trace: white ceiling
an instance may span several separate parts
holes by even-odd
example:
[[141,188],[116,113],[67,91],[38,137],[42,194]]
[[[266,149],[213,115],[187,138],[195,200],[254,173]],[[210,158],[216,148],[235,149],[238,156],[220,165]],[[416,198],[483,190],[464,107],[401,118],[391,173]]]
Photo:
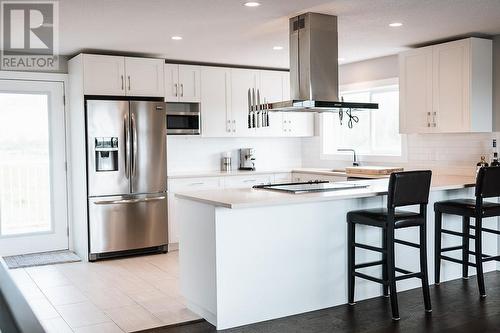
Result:
[[[412,45],[468,34],[500,34],[500,0],[338,0],[334,1],[316,0],[259,0],[262,5],[256,8],[247,8],[242,5],[245,0],[60,0],[60,54],[72,55],[84,50],[100,50],[112,52],[140,53],[181,60],[274,67],[288,67],[288,18],[307,11],[312,11],[337,15],[339,19],[339,57],[345,58],[345,62],[352,62],[396,53]],[[403,26],[399,28],[387,27],[390,22],[403,22]],[[183,41],[173,41],[170,37],[176,35],[183,36]],[[275,52],[272,48],[276,45],[284,46],[283,50]]]

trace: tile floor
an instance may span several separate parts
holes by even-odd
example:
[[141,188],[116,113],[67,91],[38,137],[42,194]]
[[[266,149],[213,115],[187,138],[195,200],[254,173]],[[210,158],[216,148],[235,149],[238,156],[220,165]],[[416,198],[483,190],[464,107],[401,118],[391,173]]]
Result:
[[165,254],[101,261],[94,263],[74,263],[10,270],[11,274],[48,333],[60,333],[71,332],[84,333],[97,332],[102,333],[131,332],[199,319],[200,318],[186,308],[179,290],[178,265],[178,251]]

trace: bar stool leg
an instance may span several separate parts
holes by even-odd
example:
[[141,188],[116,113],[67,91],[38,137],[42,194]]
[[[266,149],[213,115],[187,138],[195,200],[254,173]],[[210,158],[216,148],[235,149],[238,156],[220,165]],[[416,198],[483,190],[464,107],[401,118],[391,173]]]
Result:
[[483,267],[482,262],[482,231],[481,233],[482,225],[482,218],[481,217],[474,219],[476,220],[475,229],[475,257],[477,273],[477,278],[479,290],[481,297],[486,297],[484,279]]
[[442,213],[436,210],[435,215],[435,284],[438,285],[440,284],[440,270],[441,250],[441,239],[442,217]]
[[425,225],[419,226],[420,236],[419,234],[420,240],[420,265],[422,277],[421,281],[422,283],[423,296],[424,300],[425,312],[432,312],[429,287],[428,279],[427,258],[427,251],[426,230]]
[[470,233],[470,217],[465,217],[465,216],[461,219],[463,219],[462,232],[464,236],[463,235],[462,242],[462,262],[463,260],[462,269],[462,275],[463,279],[469,279],[468,275],[469,251],[469,237],[468,237]]
[[[382,257],[383,264],[382,265],[382,279],[385,281],[389,280],[388,279],[388,275],[387,258],[387,252],[383,252]],[[382,248],[387,250],[387,230],[384,228],[382,231]],[[387,284],[383,284],[383,295],[384,297],[388,297],[389,293],[389,287]]]
[[355,224],[348,221],[348,280],[348,301],[349,305],[354,305],[355,279],[354,273],[355,269],[355,245],[354,247],[355,239]]
[[387,231],[387,259],[389,287],[390,291],[390,296],[392,315],[392,319],[396,321],[400,319],[399,314],[397,295],[395,275],[395,253],[394,249],[395,245],[394,240],[394,230],[391,226]]

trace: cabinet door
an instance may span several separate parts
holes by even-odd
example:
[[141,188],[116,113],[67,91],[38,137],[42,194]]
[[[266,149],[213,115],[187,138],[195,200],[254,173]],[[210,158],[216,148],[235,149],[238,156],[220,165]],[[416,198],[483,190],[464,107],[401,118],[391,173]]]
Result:
[[[283,101],[283,72],[273,71],[260,71],[260,82],[259,89],[262,99],[266,98],[266,103]],[[269,112],[269,127],[260,128],[256,129],[257,136],[283,136],[283,113],[279,112]]]
[[124,57],[118,56],[92,55],[90,54],[84,54],[83,57],[84,95],[108,95],[121,96],[126,94],[125,87],[125,68]]
[[179,83],[178,85],[179,77],[179,65],[175,64],[164,64],[164,72],[165,78],[164,76],[165,92],[165,102],[179,102]]
[[258,78],[259,76],[259,71],[255,70],[241,69],[231,69],[231,121],[232,129],[235,130],[235,135],[241,137],[256,136],[256,129],[248,129],[248,89],[250,88],[257,89]]
[[179,65],[179,75],[178,73],[179,81],[179,102],[186,102],[195,103],[200,101],[200,66]]
[[271,173],[270,175],[259,175],[237,176],[231,176],[225,177],[224,182],[224,188],[250,188],[255,185],[271,184],[274,177]]
[[400,54],[399,59],[400,76],[399,80],[400,86],[400,133],[427,133],[435,131],[434,123],[432,120],[432,100],[433,96],[432,87],[432,76],[433,66],[432,47],[426,47],[406,52]]
[[448,132],[457,132],[468,131],[470,122],[468,104],[469,106],[469,94],[470,72],[469,70],[470,40],[468,39],[433,46],[433,103],[432,114],[438,131],[441,133]]
[[196,178],[174,179],[168,181],[168,190],[169,188],[168,197],[168,243],[170,244],[179,242],[179,228],[178,221],[179,209],[177,208],[178,200],[175,196],[175,192],[218,189],[222,187],[222,182],[221,178],[215,177],[209,177],[205,178]]
[[229,69],[218,67],[202,67],[200,73],[201,92],[200,97],[200,101],[202,130],[201,135],[207,137],[223,137],[232,135],[232,127],[230,121],[231,71]]
[[[287,112],[288,113],[283,113],[282,124],[282,131],[284,136],[306,137],[310,136],[314,136],[314,130],[315,118],[314,113],[300,112],[295,112],[291,113]],[[283,78],[283,94],[284,100],[290,100],[290,75],[287,71],[281,74]]]
[[126,94],[129,96],[137,96],[160,97],[164,97],[164,59],[143,58],[127,57],[125,59],[126,83]]

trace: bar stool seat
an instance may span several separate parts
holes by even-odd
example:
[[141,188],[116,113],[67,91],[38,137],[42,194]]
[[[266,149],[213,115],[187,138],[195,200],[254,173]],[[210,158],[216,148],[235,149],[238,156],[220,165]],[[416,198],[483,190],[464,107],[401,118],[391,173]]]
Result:
[[[476,216],[476,199],[457,199],[453,200],[448,200],[437,202],[435,204],[435,209],[442,213],[456,215],[472,217]],[[483,201],[481,216],[485,217],[491,217],[500,215],[500,204]]]
[[[421,279],[425,311],[432,312],[427,269],[426,216],[432,171],[424,171],[397,172],[390,175],[388,187],[387,206],[383,208],[368,209],[351,211],[347,213],[348,270],[348,304],[355,305],[355,278],[360,278],[381,284],[383,295],[390,297],[393,320],[399,320],[396,282],[411,278]],[[416,248],[419,252],[420,272],[414,272],[395,266],[395,244]],[[362,243],[356,242],[356,225],[364,225],[381,228],[382,234],[382,246],[378,247]],[[419,242],[415,243],[400,239],[395,237],[395,229],[418,227]],[[382,257],[378,260],[370,262],[356,263],[356,248],[380,253]],[[358,271],[359,269],[382,265],[382,277],[380,278]],[[401,210],[397,207],[419,205],[419,212]],[[396,272],[403,274],[396,276]]]
[[[389,210],[386,208],[376,208],[372,209],[358,210],[348,212],[347,216],[347,220],[353,223],[368,225],[378,227],[385,227],[388,222]],[[418,213],[407,211],[395,210],[394,215],[394,228],[396,229],[422,225],[425,221],[422,215]]]
[[[435,281],[436,285],[440,285],[441,260],[456,263],[462,265],[462,277],[468,280],[468,266],[476,268],[476,271],[479,293],[481,297],[486,297],[486,293],[484,280],[483,263],[490,261],[500,261],[500,255],[490,255],[483,253],[483,234],[484,232],[496,235],[500,235],[500,231],[483,227],[483,218],[496,217],[500,216],[500,204],[484,201],[484,199],[500,197],[500,167],[484,167],[479,170],[476,178],[475,195],[476,199],[456,199],[437,202],[434,204],[435,218]],[[442,214],[458,215],[462,217],[462,232],[443,228]],[[452,235],[461,238],[461,245],[442,248],[442,234]],[[447,252],[461,251],[462,255],[460,259],[447,255]],[[474,241],[474,251],[470,250],[470,241]],[[471,217],[475,220],[475,225],[471,225]],[[470,256],[474,256],[475,260],[471,263]]]

